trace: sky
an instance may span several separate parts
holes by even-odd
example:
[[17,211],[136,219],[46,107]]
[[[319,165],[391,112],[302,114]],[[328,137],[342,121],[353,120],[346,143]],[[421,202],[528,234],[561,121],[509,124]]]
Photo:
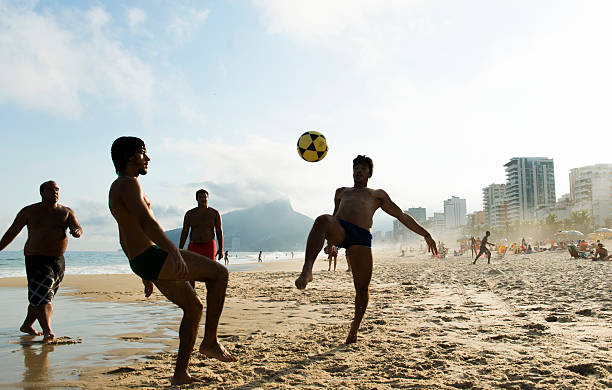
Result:
[[[195,190],[204,187],[210,191],[210,205],[222,213],[281,198],[289,200],[295,210],[311,217],[332,212],[335,188],[352,185],[352,158],[361,153],[374,159],[374,170],[369,186],[384,189],[401,208],[426,207],[428,215],[443,211],[443,200],[456,196],[466,199],[468,212],[482,210],[482,188],[492,183],[505,183],[504,165],[511,157],[546,157],[554,159],[557,197],[569,192],[569,169],[599,163],[610,163],[611,130],[612,52],[608,46],[612,30],[612,1],[365,1],[361,0],[179,1],[14,1],[0,0],[0,159],[3,185],[0,231],[8,228],[21,207],[40,201],[39,184],[54,179],[60,187],[60,203],[73,208],[85,232],[81,239],[70,239],[69,250],[118,250],[118,230],[106,206],[109,186],[116,177],[110,157],[110,145],[118,136],[131,135],[144,139],[150,159],[148,174],[139,179],[164,230],[180,227],[185,211],[195,206]],[[313,129],[326,135],[330,151],[322,161],[311,164],[300,159],[295,146],[300,133]],[[377,213],[373,230],[390,230],[392,220]],[[6,249],[21,250],[26,238],[25,230]]]

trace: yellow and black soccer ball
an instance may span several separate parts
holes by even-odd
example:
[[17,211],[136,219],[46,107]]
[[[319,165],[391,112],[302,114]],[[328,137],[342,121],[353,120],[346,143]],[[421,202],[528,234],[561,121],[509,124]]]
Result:
[[328,151],[328,148],[325,136],[317,131],[307,131],[300,136],[297,143],[297,150],[301,158],[309,162],[316,162],[322,160],[326,155]]

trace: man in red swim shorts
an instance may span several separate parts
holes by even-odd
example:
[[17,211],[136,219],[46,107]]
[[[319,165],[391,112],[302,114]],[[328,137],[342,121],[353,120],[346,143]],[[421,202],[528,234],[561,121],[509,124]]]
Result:
[[[179,246],[182,250],[189,235],[190,240],[187,250],[203,255],[211,260],[221,259],[223,252],[223,238],[221,218],[219,212],[215,209],[208,206],[208,200],[209,196],[208,191],[201,189],[196,192],[196,198],[198,206],[186,212],[180,239]],[[215,233],[218,241],[218,249],[215,240]],[[195,282],[191,281],[192,286],[195,287]]]

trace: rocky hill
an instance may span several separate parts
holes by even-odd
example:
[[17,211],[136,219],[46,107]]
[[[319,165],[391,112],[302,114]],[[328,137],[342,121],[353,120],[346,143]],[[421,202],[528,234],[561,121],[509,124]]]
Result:
[[[313,223],[312,219],[293,210],[289,200],[279,200],[271,202],[260,204],[247,209],[229,212],[222,215],[222,221],[224,237],[224,248],[233,251],[283,251],[304,250],[307,236]],[[177,246],[180,239],[181,227],[165,232]]]

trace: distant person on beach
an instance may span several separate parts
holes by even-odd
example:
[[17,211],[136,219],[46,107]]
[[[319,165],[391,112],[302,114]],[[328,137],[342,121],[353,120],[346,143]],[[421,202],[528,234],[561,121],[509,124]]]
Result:
[[[197,253],[212,260],[221,259],[223,254],[223,238],[221,216],[217,210],[208,206],[209,193],[204,189],[199,189],[195,195],[198,206],[186,212],[180,237],[179,248],[183,249],[188,236],[190,240],[187,250]],[[195,281],[190,281],[191,285],[195,288]],[[218,249],[215,240],[215,233],[218,241]]]
[[205,332],[198,351],[202,354],[228,363],[238,360],[218,343],[217,330],[224,303],[229,274],[226,268],[217,262],[193,252],[181,250],[175,247],[153,216],[149,199],[145,196],[138,181],[138,176],[147,174],[149,158],[143,141],[134,137],[120,137],[114,141],[111,150],[111,155],[118,177],[112,184],[109,193],[109,207],[118,224],[121,247],[129,260],[130,266],[135,273],[143,279],[145,297],[151,296],[154,284],[163,295],[183,310],[183,316],[179,330],[179,347],[175,370],[171,381],[174,386],[198,381],[188,373],[189,360],[197,337],[199,325],[203,309],[203,304],[188,281],[193,280],[205,282],[207,290]]
[[495,246],[495,244],[489,243],[488,244],[488,239],[490,235],[490,231],[486,231],[485,235],[481,241],[480,244],[480,249],[478,254],[474,260],[473,263],[474,265],[478,259],[481,255],[486,254],[488,260],[488,264],[490,264],[491,257],[491,253],[489,249],[488,250],[487,245],[491,245]]
[[325,248],[324,252],[328,254],[328,263],[329,261],[328,271],[331,271],[331,267],[332,261],[333,259],[334,268],[334,272],[336,269],[338,253],[338,248],[333,245],[329,245]]
[[598,243],[594,255],[593,260],[598,260],[603,261],[608,260],[612,260],[612,256],[608,255],[608,250],[604,247],[602,243]]
[[67,228],[73,237],[78,238],[82,235],[82,229],[73,210],[58,203],[59,195],[59,188],[54,181],[46,181],[40,185],[41,202],[24,207],[17,215],[14,221],[0,241],[0,251],[4,249],[20,232],[27,225],[28,236],[24,249],[26,274],[28,283],[28,299],[29,303],[25,320],[19,330],[30,335],[42,335],[32,327],[37,319],[41,327],[44,343],[52,341],[55,337],[50,325],[53,312],[52,301],[57,292],[64,275],[65,265],[65,260],[63,256],[66,250],[68,241],[66,233]]
[[476,240],[473,236],[470,239],[470,241],[471,255],[473,259],[476,254],[477,254],[476,247]]
[[224,259],[225,265],[229,265],[229,254],[227,250],[226,250],[224,254]]
[[258,263],[262,263],[262,252],[260,249],[258,257]]
[[397,219],[409,229],[424,237],[431,252],[437,254],[436,244],[430,234],[409,215],[404,213],[390,198],[385,191],[378,189],[371,189],[366,186],[373,172],[373,161],[368,157],[360,155],[353,160],[353,172],[354,186],[340,188],[336,190],[334,201],[334,210],[332,215],[322,215],[316,218],[307,240],[304,265],[300,276],[296,279],[295,284],[298,289],[305,289],[306,285],[313,280],[312,269],[318,254],[321,250],[326,239],[330,245],[346,248],[347,260],[351,266],[356,295],[355,300],[355,314],[345,344],[357,342],[357,336],[360,324],[367,308],[369,297],[369,286],[372,274],[373,260],[371,245],[372,237],[370,230],[374,213],[379,208]]

